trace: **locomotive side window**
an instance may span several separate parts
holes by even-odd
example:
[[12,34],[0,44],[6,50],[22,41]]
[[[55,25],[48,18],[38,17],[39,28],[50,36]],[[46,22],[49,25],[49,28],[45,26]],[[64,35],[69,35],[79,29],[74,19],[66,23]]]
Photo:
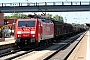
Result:
[[53,23],[53,22],[49,20],[48,19],[49,23]]
[[41,21],[46,23],[50,23],[53,24],[53,22],[49,20],[45,19],[42,19]]
[[45,20],[46,23],[50,23],[50,21],[49,20]]
[[47,22],[44,20],[42,20],[42,22]]
[[35,21],[18,21],[18,27],[26,26],[27,27],[35,27]]

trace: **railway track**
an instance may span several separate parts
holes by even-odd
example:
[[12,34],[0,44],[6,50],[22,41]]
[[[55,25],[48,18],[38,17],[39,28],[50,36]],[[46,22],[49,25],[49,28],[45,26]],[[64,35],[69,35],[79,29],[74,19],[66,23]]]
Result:
[[14,43],[12,43],[10,44],[0,45],[0,55],[8,51],[12,51],[10,50],[15,49],[11,47],[16,47]]
[[[54,56],[54,55],[64,48],[67,48],[73,41],[74,43],[74,40],[78,38],[78,37],[83,33],[79,34],[75,36],[65,40],[61,40],[63,41],[59,43],[54,43],[47,46],[45,46],[39,47],[35,49],[31,49],[27,51],[20,49],[22,50],[16,50],[16,51],[5,54],[0,55],[0,59],[3,60],[13,60],[13,59],[17,60],[21,59],[22,60],[24,58],[26,58],[26,56],[30,57],[34,59],[40,60],[44,59],[42,60],[47,60]],[[85,33],[84,33],[82,37],[83,37]],[[37,57],[35,57],[36,54]],[[34,55],[35,58],[33,58]],[[32,60],[31,58],[30,60]],[[42,56],[42,54],[43,54],[43,55]],[[40,55],[40,56],[39,57],[39,55]],[[66,58],[66,57],[65,56],[65,58]]]
[[40,46],[42,47],[38,47],[34,49],[31,49],[27,51],[28,50],[24,51],[24,47],[23,49],[14,50],[13,52],[10,52],[3,54],[0,55],[0,59],[5,60],[10,60],[15,58],[19,56],[21,56],[25,54],[29,53],[36,50],[41,50],[47,47],[48,46]]
[[[69,41],[69,43],[67,43],[66,45],[63,45],[61,48],[57,49],[57,51],[56,51],[49,56],[47,57],[44,60],[55,60],[56,59],[56,60],[67,60],[67,59],[72,52],[84,36],[86,34],[86,32],[83,34],[82,35],[80,34],[81,36],[79,38],[76,35],[74,39],[71,40],[71,41]],[[75,41],[76,38],[78,41]],[[70,44],[71,46],[69,47]],[[73,41],[74,43],[72,43]],[[66,47],[67,49],[65,49]],[[71,43],[72,43],[72,46]],[[77,38],[78,38],[78,39]],[[75,42],[74,41],[75,41]],[[68,48],[67,47],[68,47]],[[70,47],[71,47],[71,48]]]
[[9,43],[11,44],[0,45],[0,50],[8,48],[15,46],[15,43]]

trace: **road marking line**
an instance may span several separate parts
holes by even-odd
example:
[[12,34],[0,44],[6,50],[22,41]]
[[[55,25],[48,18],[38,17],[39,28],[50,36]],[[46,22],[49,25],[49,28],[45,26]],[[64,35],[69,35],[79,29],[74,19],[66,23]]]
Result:
[[89,58],[90,54],[90,43],[89,38],[90,40],[89,36],[90,38],[90,32],[88,30],[88,35],[87,46],[86,58],[86,60],[90,60],[90,56]]

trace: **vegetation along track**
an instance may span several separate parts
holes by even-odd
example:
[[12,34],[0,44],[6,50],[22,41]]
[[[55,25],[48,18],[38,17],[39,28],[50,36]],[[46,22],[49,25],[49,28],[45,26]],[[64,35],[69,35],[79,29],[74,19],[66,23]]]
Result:
[[[7,60],[15,59],[19,59],[19,57],[23,55],[28,55],[26,54],[30,53],[34,51],[38,51],[33,53],[30,55],[37,53],[39,50],[39,52],[43,50],[51,50],[47,48],[49,47],[57,44],[58,46],[58,43],[52,43],[54,44],[44,47],[46,46],[39,47],[35,49],[32,49],[28,51],[19,50],[9,53],[11,54],[5,54],[7,55],[0,56],[1,58],[0,59]],[[48,54],[51,56],[46,55],[48,56],[44,57],[43,56],[44,60],[45,60],[49,59],[59,51],[63,48],[67,46],[67,45],[71,45],[69,44],[71,43],[82,34],[78,34],[77,36],[70,38],[67,40],[62,40],[62,41],[61,45],[55,48],[51,49],[52,50],[57,50],[54,52],[50,54],[52,55]],[[39,60],[43,58],[38,58]],[[66,43],[67,44],[62,44],[62,43]]]

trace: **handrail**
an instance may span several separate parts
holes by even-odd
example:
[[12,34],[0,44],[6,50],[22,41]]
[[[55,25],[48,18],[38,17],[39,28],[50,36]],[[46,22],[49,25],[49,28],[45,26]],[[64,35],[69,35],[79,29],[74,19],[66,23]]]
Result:
[[49,5],[90,5],[90,1],[59,1],[55,2],[20,2],[8,3],[0,3],[0,7],[7,6],[37,6],[46,5],[44,6]]

